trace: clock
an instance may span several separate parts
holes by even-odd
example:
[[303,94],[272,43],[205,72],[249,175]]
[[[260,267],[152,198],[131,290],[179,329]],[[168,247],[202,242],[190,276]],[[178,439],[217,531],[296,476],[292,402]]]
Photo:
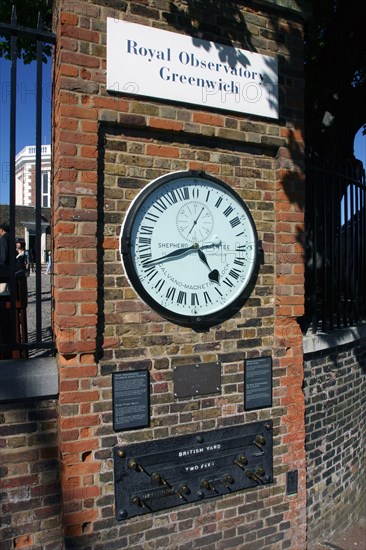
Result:
[[254,221],[245,203],[229,185],[206,173],[195,171],[179,171],[160,177],[149,183],[135,198],[127,212],[121,231],[120,240],[122,261],[128,280],[142,300],[162,316],[173,322],[187,326],[213,324],[220,321],[223,317],[242,297],[254,274],[258,258],[258,239]]

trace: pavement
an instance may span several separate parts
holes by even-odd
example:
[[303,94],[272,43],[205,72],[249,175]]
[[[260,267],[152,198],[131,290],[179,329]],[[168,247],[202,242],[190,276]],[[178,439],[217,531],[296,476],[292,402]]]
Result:
[[[50,284],[51,276],[45,272],[45,268],[43,268],[41,276],[41,288],[42,310],[42,341],[47,342],[52,341],[51,320],[51,286]],[[27,280],[28,290],[28,303],[27,312],[28,334],[28,342],[36,342],[36,277],[35,273],[30,273]],[[50,355],[50,350],[30,350],[29,357]]]

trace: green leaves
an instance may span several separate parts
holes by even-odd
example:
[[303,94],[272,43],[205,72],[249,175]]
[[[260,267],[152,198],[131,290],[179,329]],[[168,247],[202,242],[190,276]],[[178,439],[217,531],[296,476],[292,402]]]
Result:
[[[15,20],[17,25],[29,28],[34,30],[38,28],[38,18],[40,13],[42,24],[39,30],[49,30],[51,20],[52,8],[52,3],[47,0],[0,0],[0,21],[5,24],[10,25],[12,21],[12,9],[15,5]],[[23,59],[24,63],[28,64],[36,58],[36,41],[31,41],[28,39],[18,38],[17,42],[18,50],[17,56]],[[0,40],[0,56],[10,60],[10,34],[2,34]],[[43,44],[43,54],[42,61],[46,62],[51,53],[51,45]]]

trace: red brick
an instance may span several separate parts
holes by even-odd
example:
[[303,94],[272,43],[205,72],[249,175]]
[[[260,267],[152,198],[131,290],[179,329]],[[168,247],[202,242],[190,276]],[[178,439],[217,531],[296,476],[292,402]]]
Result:
[[95,276],[82,276],[80,279],[80,288],[90,288],[94,289],[97,288],[97,277]]
[[158,128],[162,129],[179,131],[183,130],[184,126],[182,122],[168,119],[154,118],[150,118],[149,123],[150,126],[154,128]]
[[98,175],[96,170],[94,171],[86,171],[84,170],[81,175],[81,182],[89,184],[96,183],[98,182]]
[[79,69],[76,67],[72,65],[68,65],[64,64],[61,68],[61,74],[65,76],[74,77],[78,77]]
[[224,125],[224,118],[223,116],[205,113],[197,112],[198,113],[193,113],[193,122],[212,125],[213,126],[223,127]]
[[14,546],[14,549],[32,547],[33,543],[32,535],[26,534],[27,535],[22,535],[14,538],[13,542]]
[[94,104],[96,108],[103,109],[109,109],[113,111],[120,111],[127,112],[129,105],[128,101],[120,98],[100,97],[94,97]]
[[[65,417],[61,418],[60,425],[62,429],[69,429],[74,427],[95,426],[99,425],[99,419],[98,415],[94,414],[95,415],[90,415],[74,416],[70,418]],[[78,468],[83,469],[83,464],[74,468]]]
[[78,53],[63,51],[65,52],[61,52],[61,62],[76,65],[83,67],[94,68],[99,68],[99,59],[93,56]]
[[66,327],[74,328],[78,328],[88,326],[86,325],[96,324],[97,319],[97,315],[90,315],[87,319],[83,316],[74,315],[73,317],[64,317],[58,316],[58,326],[61,328],[68,328]]
[[174,147],[162,145],[158,145],[148,144],[146,148],[146,151],[148,155],[172,158],[179,158],[179,149]]
[[80,150],[80,155],[83,157],[97,158],[98,154],[98,150],[97,147],[93,146],[94,147],[86,146],[82,146]]
[[75,391],[78,389],[78,380],[66,380],[60,382],[60,391],[64,392]]
[[73,487],[69,487],[69,489],[63,492],[65,502],[69,501],[73,501],[82,500],[89,498],[94,498],[100,495],[101,489],[94,485],[95,486]]
[[72,25],[74,26],[78,25],[79,19],[77,15],[73,13],[64,11],[60,15],[60,21],[61,25]]
[[85,377],[89,378],[96,376],[97,371],[97,367],[95,365],[91,365],[79,366],[77,363],[75,366],[67,367],[64,366],[60,371],[60,375],[61,379],[66,378],[74,378],[79,379]]
[[99,398],[99,391],[95,390],[94,391],[84,392],[74,392],[70,391],[68,392],[64,392],[60,397],[60,403],[75,403],[88,402],[97,401]]
[[92,109],[88,106],[65,105],[61,105],[60,114],[61,116],[80,119],[97,120],[97,109]]
[[75,131],[78,127],[79,123],[79,121],[75,119],[69,119],[65,117],[61,117],[60,126],[62,128],[66,130],[71,130]]
[[96,303],[83,303],[81,304],[80,305],[80,311],[81,315],[84,315],[97,314],[98,310],[98,307]]
[[92,43],[99,43],[99,32],[87,29],[78,28],[70,26],[71,27],[64,27],[63,32],[69,37],[70,37]]

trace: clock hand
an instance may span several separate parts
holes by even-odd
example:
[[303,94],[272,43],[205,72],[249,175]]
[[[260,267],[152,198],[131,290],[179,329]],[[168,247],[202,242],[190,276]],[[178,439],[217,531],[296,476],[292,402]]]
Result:
[[200,249],[207,248],[213,246],[217,246],[221,245],[221,240],[217,235],[213,235],[212,240],[211,242],[207,242],[202,244],[200,247]]
[[159,258],[156,258],[151,260],[145,261],[143,265],[145,266],[149,265],[153,263],[157,263],[161,261],[166,259],[178,257],[192,250],[197,250],[200,246],[196,243],[195,242],[192,246],[175,250]]
[[217,269],[212,270],[207,261],[206,255],[204,253],[201,249],[197,249],[197,252],[199,257],[203,263],[207,266],[210,271],[210,272],[208,276],[210,280],[215,282],[219,285],[219,273]]
[[188,236],[191,233],[194,227],[197,223],[197,222],[201,215],[204,209],[204,208],[203,206],[200,212],[195,221],[194,221],[192,226],[189,232],[188,231]]
[[197,249],[197,252],[199,257],[203,263],[207,266],[210,271],[211,269],[207,261],[206,255],[204,253],[201,249]]

